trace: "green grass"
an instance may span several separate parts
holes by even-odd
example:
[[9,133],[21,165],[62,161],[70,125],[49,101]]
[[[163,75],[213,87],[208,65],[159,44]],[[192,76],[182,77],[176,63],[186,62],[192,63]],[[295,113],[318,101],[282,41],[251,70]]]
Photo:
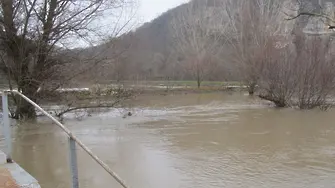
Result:
[[[191,81],[187,80],[189,81],[144,81],[145,84],[158,85],[167,85],[184,86],[197,86],[197,82],[195,81]],[[201,81],[201,86],[239,86],[242,84],[239,82],[231,81],[227,82],[215,81],[203,81],[202,83]]]

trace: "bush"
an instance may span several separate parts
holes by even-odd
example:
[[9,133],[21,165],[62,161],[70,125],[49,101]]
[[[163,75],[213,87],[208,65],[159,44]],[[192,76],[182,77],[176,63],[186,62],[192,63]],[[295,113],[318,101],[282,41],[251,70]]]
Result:
[[260,98],[274,102],[277,107],[284,107],[292,105],[296,105],[301,109],[310,109],[327,105],[327,99],[335,88],[335,65],[334,56],[331,52],[332,45],[331,40],[327,37],[311,36],[299,42],[299,44],[291,44],[281,49],[272,48],[272,49],[266,51],[268,59],[264,66],[264,70],[262,71],[260,84],[261,90]]

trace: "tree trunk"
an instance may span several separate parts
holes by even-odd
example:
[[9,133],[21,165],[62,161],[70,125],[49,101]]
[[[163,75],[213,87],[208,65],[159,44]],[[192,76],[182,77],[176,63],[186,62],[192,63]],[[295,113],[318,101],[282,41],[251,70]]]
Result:
[[201,86],[201,80],[199,76],[197,79],[197,84],[198,90]]
[[250,96],[254,95],[256,87],[256,83],[252,82],[254,83],[250,83],[248,86],[248,91],[249,95],[252,95]]
[[23,99],[20,99],[18,104],[17,105],[16,110],[14,116],[15,119],[35,119],[37,115],[36,116],[36,112],[34,106],[29,103]]
[[[34,119],[37,117],[35,109],[35,107],[31,104],[19,96],[15,96],[17,97],[16,101],[16,108],[14,116],[15,119]],[[22,89],[22,94],[29,98],[31,100],[36,103],[37,101],[36,95],[37,89],[38,88],[30,84],[26,84],[25,86],[21,87]]]
[[287,106],[286,101],[283,99],[279,99],[274,97],[270,95],[262,95],[260,94],[259,96],[261,99],[273,102],[276,106],[276,107],[283,108]]

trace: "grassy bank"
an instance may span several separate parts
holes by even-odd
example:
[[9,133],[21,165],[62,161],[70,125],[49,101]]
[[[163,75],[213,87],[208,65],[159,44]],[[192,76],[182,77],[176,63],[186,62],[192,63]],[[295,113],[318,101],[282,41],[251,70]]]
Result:
[[[143,81],[139,83],[142,83],[146,85],[153,85],[170,86],[168,85],[177,86],[182,86],[197,87],[197,82],[195,81]],[[206,86],[204,87],[213,86],[217,86],[215,87],[224,86],[239,86],[242,84],[239,82],[231,81],[227,82],[217,81],[203,81],[201,84],[201,86]]]
[[131,95],[135,96],[142,95],[172,95],[194,93],[228,92],[240,91],[244,91],[245,87],[239,82],[231,82],[209,81],[204,81],[199,89],[196,81],[140,81],[136,82],[130,81],[126,81],[120,84],[116,84],[116,83],[112,81],[108,81],[108,84],[92,84],[80,85],[85,88],[68,87],[71,89],[59,89],[59,90],[50,92],[46,91],[39,93],[39,102],[43,104],[63,104],[72,103],[73,101],[83,103],[88,103],[91,101],[101,100],[106,101],[113,100],[121,96],[117,96],[118,90],[121,88],[122,91],[131,91]]

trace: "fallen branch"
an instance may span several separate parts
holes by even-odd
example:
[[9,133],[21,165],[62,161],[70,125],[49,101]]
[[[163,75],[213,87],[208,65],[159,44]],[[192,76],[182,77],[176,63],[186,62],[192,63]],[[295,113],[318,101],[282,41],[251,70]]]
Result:
[[263,95],[261,94],[257,96],[260,98],[260,99],[269,101],[274,103],[277,107],[282,108],[287,106],[287,103],[286,105],[285,101],[278,99],[277,99],[274,97],[270,95]]
[[55,115],[59,118],[60,118],[65,114],[73,111],[85,109],[89,109],[102,108],[112,108],[114,107],[122,101],[124,100],[118,100],[110,104],[100,104],[94,105],[82,106],[74,107],[70,107],[65,110],[61,111],[63,112],[57,113],[55,111]]
[[[112,108],[116,106],[118,104],[132,97],[133,96],[133,92],[132,91],[124,90],[120,88],[115,91],[116,93],[112,96],[116,98],[114,102],[111,103],[105,102],[104,103],[100,102],[98,104],[90,105],[86,105],[73,107],[72,104],[73,106],[74,101],[72,101],[68,104],[68,108],[58,113],[55,110],[55,116],[59,117],[57,118],[62,118],[63,115],[70,112],[84,109],[88,109],[107,108]],[[113,93],[113,90],[108,89],[107,93]],[[98,94],[101,95],[101,94],[102,93]]]
[[[324,18],[333,23],[335,22],[335,20],[331,17],[325,14],[314,13],[310,12],[301,12],[295,16],[288,15],[287,13],[283,13],[288,16],[290,17],[285,19],[288,20],[293,20],[299,18],[301,16],[308,16],[317,17]],[[327,24],[328,25],[328,29],[335,29],[335,25],[331,25]]]

